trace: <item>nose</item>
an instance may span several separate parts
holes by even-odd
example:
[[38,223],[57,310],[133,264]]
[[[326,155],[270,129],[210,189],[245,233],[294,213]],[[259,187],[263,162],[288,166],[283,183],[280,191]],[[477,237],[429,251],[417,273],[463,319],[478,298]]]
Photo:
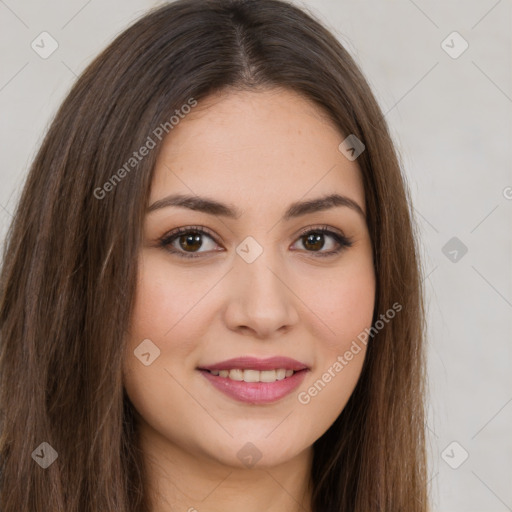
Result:
[[225,322],[229,329],[235,331],[261,339],[268,338],[287,332],[298,322],[299,316],[297,309],[297,296],[293,291],[291,283],[287,282],[287,272],[276,261],[268,256],[268,252],[264,251],[254,262],[248,263],[238,256],[235,258],[234,267],[228,275],[229,279],[227,286],[228,299],[225,311]]

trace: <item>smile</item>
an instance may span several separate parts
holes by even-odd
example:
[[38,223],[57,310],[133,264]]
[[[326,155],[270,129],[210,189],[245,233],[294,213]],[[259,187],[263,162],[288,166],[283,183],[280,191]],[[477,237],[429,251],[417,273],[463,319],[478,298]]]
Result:
[[231,380],[249,382],[274,382],[277,380],[282,380],[293,375],[294,371],[281,368],[282,369],[260,371],[251,369],[212,370],[209,371],[213,375],[231,379]]

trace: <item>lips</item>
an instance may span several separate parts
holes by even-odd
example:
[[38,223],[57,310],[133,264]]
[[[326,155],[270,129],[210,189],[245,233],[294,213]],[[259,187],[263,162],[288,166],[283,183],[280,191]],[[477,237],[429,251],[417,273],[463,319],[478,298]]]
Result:
[[278,356],[264,359],[260,359],[249,356],[242,356],[244,357],[234,358],[217,363],[198,367],[199,370],[203,370],[216,371],[238,369],[245,370],[255,370],[259,371],[283,369],[297,371],[309,369],[307,365],[301,362],[288,357]]
[[303,381],[310,368],[302,362],[286,357],[279,356],[264,359],[260,359],[248,356],[235,358],[209,365],[205,365],[197,368],[200,372],[214,388],[236,401],[252,404],[269,404],[280,400],[294,391]]

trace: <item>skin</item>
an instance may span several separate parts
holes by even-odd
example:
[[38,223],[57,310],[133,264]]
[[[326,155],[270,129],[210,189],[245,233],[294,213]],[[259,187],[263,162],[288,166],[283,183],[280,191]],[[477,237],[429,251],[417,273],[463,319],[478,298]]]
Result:
[[[288,205],[335,192],[355,200],[366,215],[364,189],[357,161],[350,161],[337,149],[344,137],[318,106],[292,90],[275,89],[255,92],[223,92],[203,100],[166,136],[156,166],[148,205],[175,192],[203,196],[232,205],[243,212],[237,220],[170,205],[146,214],[143,246],[140,253],[138,284],[126,355],[123,365],[126,391],[137,411],[148,474],[148,487],[154,499],[154,512],[174,510],[273,512],[311,511],[310,476],[314,443],[332,424],[346,405],[360,375],[367,347],[360,342],[361,350],[308,404],[299,403],[297,394],[311,387],[349,349],[356,336],[371,325],[375,295],[375,277],[371,243],[365,217],[349,207],[338,206],[285,221],[280,220]],[[244,355],[263,358],[282,354],[308,364],[310,370],[298,390],[271,404],[247,404],[228,397],[213,387],[196,368]],[[173,229],[191,226],[206,227],[215,238],[202,234],[202,246],[180,245],[179,235],[172,244],[177,251],[199,253],[199,258],[183,258],[160,245],[158,241]],[[317,255],[339,247],[329,234],[312,247],[300,233],[301,228],[315,228],[326,225],[352,239],[352,246],[326,258]],[[263,253],[251,264],[238,255],[235,248],[249,235],[263,248]],[[146,367],[133,352],[147,338],[160,350],[160,355]],[[247,442],[253,443],[262,457],[254,467],[248,467],[236,455]]]

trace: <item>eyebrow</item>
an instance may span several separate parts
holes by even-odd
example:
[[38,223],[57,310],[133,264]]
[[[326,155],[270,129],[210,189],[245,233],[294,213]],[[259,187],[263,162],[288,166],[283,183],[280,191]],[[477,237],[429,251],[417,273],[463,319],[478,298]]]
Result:
[[[191,210],[203,212],[207,214],[235,219],[239,218],[243,212],[232,205],[219,202],[210,198],[191,195],[176,194],[168,196],[156,201],[147,208],[147,213],[160,209],[172,206],[187,208]],[[295,202],[290,205],[283,216],[283,220],[286,220],[336,207],[347,207],[355,211],[359,214],[366,220],[366,216],[364,212],[357,202],[350,198],[339,194],[331,194],[314,199],[301,202]]]

